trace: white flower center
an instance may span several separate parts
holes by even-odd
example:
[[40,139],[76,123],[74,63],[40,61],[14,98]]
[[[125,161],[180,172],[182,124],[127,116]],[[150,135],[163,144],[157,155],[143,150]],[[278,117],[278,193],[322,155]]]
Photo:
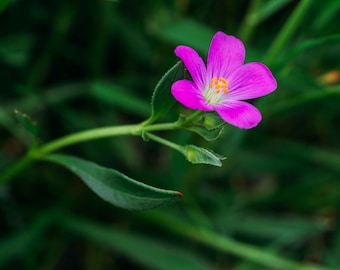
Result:
[[224,78],[222,77],[218,79],[215,77],[213,78],[212,79],[208,89],[206,89],[203,94],[206,100],[209,104],[219,104],[223,99],[223,95],[228,93],[229,89],[228,88],[228,81]]

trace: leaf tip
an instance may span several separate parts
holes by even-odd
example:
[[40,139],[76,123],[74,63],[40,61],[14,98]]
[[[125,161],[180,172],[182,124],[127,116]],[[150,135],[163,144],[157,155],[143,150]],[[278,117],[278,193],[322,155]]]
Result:
[[38,131],[37,122],[32,119],[31,116],[16,109],[14,109],[14,113],[15,117],[17,120],[25,130],[31,134],[35,139],[38,137]]

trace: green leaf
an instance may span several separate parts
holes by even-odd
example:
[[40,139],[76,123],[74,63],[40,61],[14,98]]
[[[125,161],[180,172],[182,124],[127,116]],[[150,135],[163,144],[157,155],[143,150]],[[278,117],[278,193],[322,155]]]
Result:
[[213,152],[212,150],[199,147],[198,147],[194,145],[188,145],[184,146],[185,149],[184,153],[188,161],[194,164],[207,164],[220,167],[222,166],[221,160],[225,159],[226,158],[222,156]]
[[156,86],[153,94],[151,103],[152,107],[152,111],[151,115],[149,119],[144,122],[149,124],[149,123],[153,122],[157,119],[163,114],[169,111],[176,102],[171,93],[171,87],[174,82],[183,78],[184,76],[184,64],[180,61],[171,68],[161,79]]
[[134,180],[116,170],[103,167],[91,162],[74,157],[65,155],[53,154],[43,158],[66,167],[81,178],[99,197],[112,204],[119,207],[131,210],[143,210],[155,208],[178,200],[182,196],[181,192],[159,189]]
[[125,232],[112,227],[111,228],[107,228],[90,220],[75,218],[64,218],[60,225],[64,227],[70,231],[88,239],[100,245],[120,253],[135,262],[141,265],[146,269],[171,270],[186,270],[188,269],[203,270],[213,269],[202,258],[196,255],[190,250],[169,245],[162,242],[129,232]]
[[186,129],[194,132],[198,134],[206,140],[209,141],[215,140],[222,134],[224,127],[225,123],[217,114],[213,113],[207,113],[202,116],[202,120],[189,127],[186,127]]
[[186,128],[186,129],[192,131],[196,133],[206,140],[209,141],[215,140],[221,135],[223,131],[223,127],[219,128],[220,129],[209,130],[206,128],[202,126],[196,125]]
[[18,121],[24,128],[27,131],[31,134],[34,139],[36,139],[38,135],[38,131],[36,122],[32,120],[32,119],[30,116],[15,109],[14,114],[15,112],[15,116]]

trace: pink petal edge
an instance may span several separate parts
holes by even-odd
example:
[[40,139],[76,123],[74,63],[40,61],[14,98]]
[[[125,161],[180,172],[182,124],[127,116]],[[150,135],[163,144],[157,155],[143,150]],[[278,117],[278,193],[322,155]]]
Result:
[[229,83],[229,91],[226,97],[235,100],[242,100],[251,99],[263,96],[268,94],[274,91],[277,87],[277,83],[271,72],[268,67],[261,63],[255,62],[251,62],[253,63],[248,63],[238,68],[226,78]]
[[233,36],[227,35],[222,32],[217,32],[212,39],[209,50],[207,62],[207,71],[210,78],[215,77],[219,78],[222,77],[226,78],[233,71],[244,63],[245,57],[245,48],[242,42],[237,38]]
[[254,127],[258,125],[262,118],[260,111],[255,107],[247,102],[239,101],[230,101],[226,103],[215,105],[215,109],[222,119],[228,123],[242,129],[249,129]]
[[206,69],[204,61],[202,59],[195,50],[187,46],[186,46],[181,45],[176,47],[175,52],[176,56],[178,56],[183,62],[186,68],[187,69],[196,85],[201,89],[205,88],[206,78]]
[[193,82],[188,80],[181,80],[177,81],[172,85],[171,90],[172,94],[176,100],[186,107],[193,109],[207,111],[211,111],[213,110],[210,106],[206,104],[206,101],[203,96],[201,92]]

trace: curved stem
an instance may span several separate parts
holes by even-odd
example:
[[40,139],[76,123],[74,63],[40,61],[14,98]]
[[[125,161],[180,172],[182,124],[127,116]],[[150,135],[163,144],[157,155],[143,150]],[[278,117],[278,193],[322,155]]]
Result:
[[76,133],[71,134],[53,141],[38,149],[38,152],[40,155],[52,152],[64,147],[78,143],[86,141],[108,137],[124,135],[140,135],[144,131],[168,130],[175,129],[176,127],[175,123],[165,123],[161,124],[157,124],[144,127],[139,124],[108,127],[99,128],[88,130],[83,131]]
[[196,111],[185,119],[183,122],[179,121],[168,123],[155,124],[147,126],[143,123],[141,124],[127,125],[108,127],[99,128],[88,130],[83,131],[76,133],[71,134],[51,142],[42,147],[37,151],[40,155],[55,151],[59,149],[73,144],[100,138],[116,136],[123,135],[140,135],[144,131],[152,131],[171,130],[180,128],[192,123],[198,119],[204,112],[200,111]]
[[98,128],[83,131],[71,134],[60,138],[50,142],[38,148],[33,149],[29,152],[22,158],[11,166],[8,167],[0,176],[0,184],[6,182],[15,176],[19,172],[33,162],[34,159],[38,159],[47,154],[60,149],[67,146],[86,141],[107,137],[123,135],[139,135],[142,131],[147,129],[154,130],[158,130],[173,129],[175,126],[173,122],[169,124],[164,124],[152,125],[148,127],[141,128],[141,126],[137,124],[133,125],[128,125],[108,127]]
[[[178,129],[186,126],[197,120],[204,112],[198,111],[192,114],[183,120],[169,123],[156,124],[145,126],[145,123],[139,124],[126,125],[118,126],[97,128],[78,132],[59,138],[44,145],[38,148],[33,149],[29,152],[21,159],[19,161],[8,168],[0,175],[0,184],[9,180],[28,165],[33,162],[34,159],[38,159],[47,154],[68,146],[78,143],[103,138],[124,135],[141,135],[145,132],[153,131],[170,130]],[[177,150],[176,145],[161,138],[154,135],[151,135],[154,140],[167,145]]]
[[183,147],[170,141],[164,139],[160,137],[153,134],[147,132],[145,135],[146,135],[146,139],[147,138],[162,144],[168,146],[168,147],[180,152],[180,153],[184,153]]
[[38,149],[38,154],[43,155],[52,152],[64,147],[74,144],[90,140],[104,138],[104,137],[124,135],[127,134],[132,134],[138,130],[138,125],[127,125],[123,126],[106,127],[93,129],[79,132],[68,135],[55,140],[43,146]]

